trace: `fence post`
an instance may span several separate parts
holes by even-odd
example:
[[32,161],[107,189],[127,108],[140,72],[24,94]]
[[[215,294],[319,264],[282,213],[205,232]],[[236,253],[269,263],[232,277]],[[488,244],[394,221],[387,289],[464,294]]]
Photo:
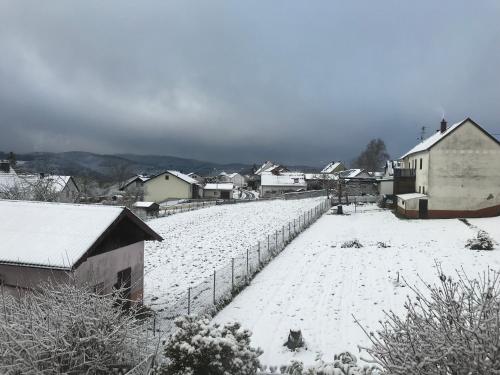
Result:
[[214,268],[213,281],[213,303],[215,306],[216,302],[216,271]]
[[294,217],[294,236],[296,233],[296,220]]
[[260,251],[260,241],[258,241],[258,251],[257,249],[258,255],[258,261],[259,267],[261,266],[261,262]]
[[270,236],[268,233],[267,238],[267,250],[269,254],[270,251]]
[[278,246],[277,247],[278,243],[277,240],[278,232],[276,229],[275,234],[275,251],[277,250]]
[[282,246],[284,247],[285,242],[284,239],[285,239],[284,234],[285,228],[283,224],[282,229]]
[[250,279],[249,268],[249,249],[247,249],[246,254],[246,261],[247,277],[247,284],[248,284]]
[[289,222],[288,225],[288,239],[292,238],[291,237],[291,222]]
[[234,292],[234,258],[232,258],[231,273],[231,290],[233,294]]
[[191,315],[191,287],[188,287],[188,315]]

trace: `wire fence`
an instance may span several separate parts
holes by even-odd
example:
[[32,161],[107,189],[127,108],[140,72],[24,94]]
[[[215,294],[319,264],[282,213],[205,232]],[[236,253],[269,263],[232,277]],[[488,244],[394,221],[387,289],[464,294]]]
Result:
[[232,298],[248,285],[254,276],[267,264],[285,248],[287,244],[314,222],[331,207],[330,200],[326,199],[321,203],[301,214],[296,218],[265,236],[241,255],[233,257],[223,266],[214,270],[211,275],[195,286],[188,288],[185,293],[174,303],[165,308],[161,313],[162,320],[153,322],[155,331],[167,338],[175,331],[173,320],[177,317],[184,315],[211,315],[215,313],[232,300]]

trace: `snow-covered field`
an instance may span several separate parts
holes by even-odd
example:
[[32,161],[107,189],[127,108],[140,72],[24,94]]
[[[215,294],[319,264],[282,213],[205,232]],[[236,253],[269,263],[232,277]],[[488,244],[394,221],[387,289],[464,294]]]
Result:
[[231,262],[231,257],[243,254],[247,248],[253,245],[270,233],[322,202],[325,198],[311,198],[313,199],[259,201],[239,204],[216,206],[148,221],[148,224],[164,238],[164,242],[150,242],[146,244],[144,261],[145,265],[145,302],[157,310],[173,304],[187,292],[188,287],[196,285],[211,274],[214,270]]
[[[378,329],[378,320],[383,318],[383,309],[402,312],[404,299],[411,291],[396,282],[398,273],[411,284],[419,284],[418,274],[428,282],[438,282],[434,265],[435,260],[441,263],[444,272],[451,274],[462,268],[470,274],[475,275],[489,267],[500,269],[500,246],[494,251],[472,251],[464,248],[465,241],[476,234],[477,229],[467,226],[458,220],[401,220],[388,211],[382,211],[373,206],[358,207],[358,213],[351,212],[352,206],[348,208],[349,216],[325,215],[297,238],[274,260],[267,266],[236,299],[213,319],[218,322],[236,320],[253,332],[253,344],[261,347],[264,351],[260,362],[269,365],[287,364],[291,358],[297,358],[308,364],[313,363],[316,356],[321,353],[324,360],[331,360],[333,354],[348,350],[357,354],[357,344],[368,345],[369,341],[353,320],[352,314],[370,329]],[[308,349],[293,354],[283,346],[290,328],[301,328]],[[500,217],[495,218],[468,220],[474,225],[489,232],[496,241],[500,241]],[[342,242],[357,239],[363,244],[362,248],[341,248]],[[378,247],[378,241],[384,242],[389,248]]]

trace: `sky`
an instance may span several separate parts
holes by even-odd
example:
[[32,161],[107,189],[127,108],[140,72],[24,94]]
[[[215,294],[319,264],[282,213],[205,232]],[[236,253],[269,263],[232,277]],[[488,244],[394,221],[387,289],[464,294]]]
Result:
[[281,0],[229,1],[207,0],[151,1],[93,0],[79,1],[0,1],[0,150],[21,152],[78,150],[100,153],[123,153],[169,155],[221,162],[255,162],[270,159],[284,163],[321,165],[331,160],[353,160],[373,137],[384,139],[391,157],[398,157],[415,144],[424,125],[427,137],[436,130],[443,115],[451,124],[469,116],[492,133],[500,133],[500,0],[473,1],[451,0],[389,1]]

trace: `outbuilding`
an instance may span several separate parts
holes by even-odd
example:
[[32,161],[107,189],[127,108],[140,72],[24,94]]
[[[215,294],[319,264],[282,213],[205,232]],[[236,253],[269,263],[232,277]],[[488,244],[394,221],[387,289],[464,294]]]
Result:
[[86,285],[101,293],[109,293],[115,288],[123,288],[125,299],[141,303],[143,296],[144,254],[144,241],[163,240],[160,236],[129,210],[124,207],[24,201],[7,201],[0,201],[0,213],[2,220],[0,227],[0,282],[7,292],[14,293],[18,290],[29,290],[38,288],[47,280],[63,282],[73,278],[78,283]]

